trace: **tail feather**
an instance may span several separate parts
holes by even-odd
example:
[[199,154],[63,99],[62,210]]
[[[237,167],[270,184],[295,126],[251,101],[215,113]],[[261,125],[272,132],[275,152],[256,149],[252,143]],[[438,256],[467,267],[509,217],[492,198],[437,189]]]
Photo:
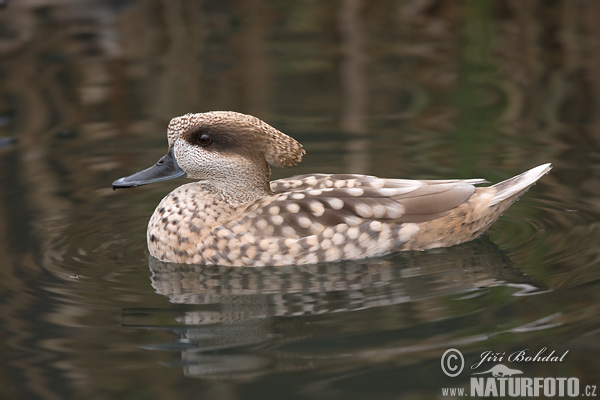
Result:
[[510,198],[515,197],[515,200],[524,193],[544,175],[548,173],[552,168],[551,164],[547,163],[529,170],[521,174],[501,182],[492,186],[498,190],[491,202],[489,206],[493,206]]

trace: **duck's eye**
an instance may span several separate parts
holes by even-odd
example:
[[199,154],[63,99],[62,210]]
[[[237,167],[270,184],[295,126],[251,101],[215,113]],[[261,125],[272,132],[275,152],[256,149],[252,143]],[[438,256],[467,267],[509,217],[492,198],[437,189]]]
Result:
[[212,139],[210,135],[206,134],[203,134],[198,137],[197,141],[200,145],[205,146],[211,143]]

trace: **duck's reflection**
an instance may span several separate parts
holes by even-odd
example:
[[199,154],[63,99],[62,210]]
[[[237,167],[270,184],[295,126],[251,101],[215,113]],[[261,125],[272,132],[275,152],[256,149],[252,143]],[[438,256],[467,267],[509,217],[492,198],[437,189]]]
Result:
[[451,248],[419,253],[400,253],[388,257],[340,263],[300,266],[249,268],[172,264],[150,259],[152,286],[176,306],[168,309],[129,309],[125,311],[125,321],[130,326],[142,328],[169,329],[180,334],[180,339],[173,343],[143,346],[151,350],[181,351],[183,371],[190,376],[241,378],[259,374],[267,371],[311,368],[320,363],[346,363],[354,357],[383,359],[399,352],[415,358],[417,351],[443,346],[456,339],[454,332],[462,327],[470,327],[468,335],[478,336],[476,331],[486,307],[471,306],[465,298],[485,295],[496,288],[510,302],[514,294],[534,293],[545,289],[544,284],[524,274],[489,240],[483,239]]

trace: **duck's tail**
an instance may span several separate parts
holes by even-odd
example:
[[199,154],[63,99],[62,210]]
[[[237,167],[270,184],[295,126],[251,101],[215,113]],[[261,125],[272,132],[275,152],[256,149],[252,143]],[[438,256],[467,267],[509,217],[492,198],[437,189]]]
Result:
[[515,201],[524,193],[544,175],[548,173],[552,168],[551,164],[547,163],[529,170],[521,174],[491,186],[496,188],[497,192],[489,205],[489,206],[493,206],[509,199],[513,200],[508,203],[509,204]]

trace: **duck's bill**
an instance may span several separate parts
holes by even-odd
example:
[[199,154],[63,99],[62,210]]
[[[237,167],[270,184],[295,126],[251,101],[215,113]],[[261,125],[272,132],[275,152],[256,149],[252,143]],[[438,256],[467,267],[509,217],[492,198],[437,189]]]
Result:
[[158,182],[187,176],[186,174],[178,165],[173,155],[171,148],[156,164],[144,170],[129,176],[118,179],[112,183],[113,190],[138,186]]

